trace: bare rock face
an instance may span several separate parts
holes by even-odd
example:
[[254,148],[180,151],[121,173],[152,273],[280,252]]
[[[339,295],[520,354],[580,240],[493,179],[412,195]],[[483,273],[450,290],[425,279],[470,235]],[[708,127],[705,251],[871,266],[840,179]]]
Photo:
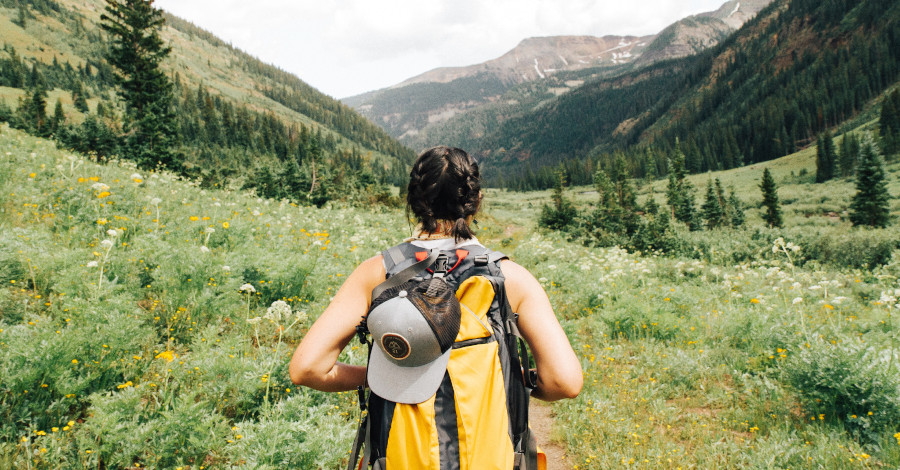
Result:
[[580,70],[584,68],[625,63],[638,56],[655,36],[642,37],[628,36],[561,36],[528,38],[520,42],[516,47],[500,57],[480,64],[470,66],[438,68],[407,80],[390,88],[398,88],[417,83],[448,83],[458,79],[484,74],[492,76],[507,84],[514,84],[541,79],[560,71]]
[[687,17],[672,24],[658,34],[644,52],[635,62],[639,65],[645,65],[662,60],[683,57],[697,53],[702,50],[713,46],[739,28],[747,21],[753,17],[773,0],[728,0],[718,10]]

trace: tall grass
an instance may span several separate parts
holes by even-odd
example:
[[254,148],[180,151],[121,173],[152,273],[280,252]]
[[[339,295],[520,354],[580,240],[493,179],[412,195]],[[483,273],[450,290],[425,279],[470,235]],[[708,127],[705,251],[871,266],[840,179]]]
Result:
[[[0,468],[339,468],[347,457],[358,414],[355,393],[329,394],[292,386],[285,370],[291,351],[355,265],[406,236],[410,228],[400,211],[380,208],[299,207],[237,191],[205,190],[164,173],[139,174],[125,162],[99,166],[55,148],[52,144],[2,127],[0,141]],[[856,237],[892,242],[886,232],[852,231],[826,220],[777,232],[750,226],[742,232],[704,232],[684,235],[703,255],[696,258],[632,253],[616,248],[591,248],[533,229],[542,193],[521,195],[492,190],[487,192],[478,236],[532,271],[547,291],[585,369],[585,388],[578,398],[557,403],[554,434],[568,446],[568,463],[579,468],[636,467],[693,468],[798,468],[897,467],[900,463],[897,416],[898,350],[896,316],[900,258],[871,252]],[[340,359],[363,364],[366,352],[354,343]],[[842,256],[848,267],[822,259]],[[289,310],[271,305],[282,300]]]

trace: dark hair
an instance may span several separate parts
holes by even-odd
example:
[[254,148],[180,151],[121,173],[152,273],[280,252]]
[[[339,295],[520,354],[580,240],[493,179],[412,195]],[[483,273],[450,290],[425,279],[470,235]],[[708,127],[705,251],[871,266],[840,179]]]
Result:
[[411,212],[422,226],[423,231],[427,233],[436,233],[442,224],[447,224],[451,235],[457,240],[472,238],[474,234],[468,223],[467,218],[475,215],[479,208],[481,199],[480,177],[477,162],[462,149],[443,146],[436,146],[422,152],[413,165],[410,175],[407,197],[407,213]]

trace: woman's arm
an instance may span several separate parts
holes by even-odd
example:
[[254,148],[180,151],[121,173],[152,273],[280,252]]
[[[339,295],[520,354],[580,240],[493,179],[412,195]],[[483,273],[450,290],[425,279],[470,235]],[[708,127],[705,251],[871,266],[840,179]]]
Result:
[[347,391],[365,384],[367,367],[350,365],[337,362],[340,353],[356,333],[355,328],[366,314],[370,300],[372,289],[386,279],[381,254],[360,264],[347,279],[323,313],[314,323],[295,351],[289,365],[289,373],[293,383],[324,391]]
[[582,388],[583,378],[581,365],[557,319],[544,289],[528,270],[511,261],[502,261],[501,269],[506,279],[505,284],[510,305],[514,311],[518,313],[518,326],[534,357],[538,374],[537,388],[533,391],[532,396],[547,401],[576,397]]

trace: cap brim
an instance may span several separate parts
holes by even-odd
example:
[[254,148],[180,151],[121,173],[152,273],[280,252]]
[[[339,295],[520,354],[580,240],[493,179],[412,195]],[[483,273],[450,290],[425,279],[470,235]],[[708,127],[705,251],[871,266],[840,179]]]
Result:
[[414,367],[402,367],[389,360],[387,354],[378,347],[372,347],[367,370],[367,379],[369,387],[373,393],[383,398],[397,403],[412,404],[422,403],[435,395],[445,375],[449,361],[452,348],[448,350],[433,361],[423,365]]

